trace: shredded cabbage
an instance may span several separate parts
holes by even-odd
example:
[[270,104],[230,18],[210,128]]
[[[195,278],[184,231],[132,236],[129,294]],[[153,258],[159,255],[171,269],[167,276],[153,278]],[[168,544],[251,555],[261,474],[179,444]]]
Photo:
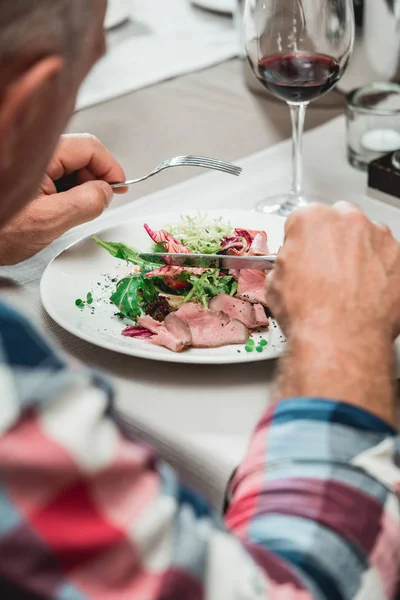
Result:
[[229,222],[224,222],[222,218],[211,219],[205,215],[198,214],[194,217],[186,216],[181,217],[182,223],[176,226],[171,227],[167,227],[168,232],[172,234],[176,239],[182,243],[194,253],[209,254],[214,254],[221,251],[221,241],[225,238],[233,235],[233,228]]

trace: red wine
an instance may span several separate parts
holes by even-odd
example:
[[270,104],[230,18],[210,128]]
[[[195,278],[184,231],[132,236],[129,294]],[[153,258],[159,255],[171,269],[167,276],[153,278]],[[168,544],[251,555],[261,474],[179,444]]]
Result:
[[259,78],[265,87],[274,95],[288,102],[298,103],[311,101],[331,90],[340,78],[341,74],[340,64],[328,55],[304,52],[280,53],[263,58],[258,65]]

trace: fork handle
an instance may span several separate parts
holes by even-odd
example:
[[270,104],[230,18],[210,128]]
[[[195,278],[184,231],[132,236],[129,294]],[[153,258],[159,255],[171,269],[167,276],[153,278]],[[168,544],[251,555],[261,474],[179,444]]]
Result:
[[133,184],[135,182],[131,182],[128,181],[124,182],[114,183],[110,184],[112,189],[117,189],[126,187]]
[[[73,189],[79,185],[78,177],[78,173],[77,171],[70,174],[66,175],[59,179],[54,182],[58,194],[59,193],[67,192]],[[110,184],[113,189],[123,188],[130,184],[128,183],[120,183]]]

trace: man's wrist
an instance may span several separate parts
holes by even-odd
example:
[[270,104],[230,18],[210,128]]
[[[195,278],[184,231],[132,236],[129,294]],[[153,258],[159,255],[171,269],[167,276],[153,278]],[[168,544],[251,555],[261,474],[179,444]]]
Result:
[[298,328],[290,333],[288,354],[282,362],[278,388],[279,398],[302,396],[335,398],[347,402],[371,412],[392,425],[395,424],[394,398],[395,384],[395,366],[393,345],[389,336],[375,329],[365,330],[360,337],[345,332],[339,324],[335,330],[314,329],[310,327],[305,330]]

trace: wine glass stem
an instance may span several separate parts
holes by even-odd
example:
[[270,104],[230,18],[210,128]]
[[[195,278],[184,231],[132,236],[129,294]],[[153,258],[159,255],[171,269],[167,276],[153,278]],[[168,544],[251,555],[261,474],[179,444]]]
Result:
[[303,175],[302,146],[303,135],[307,103],[302,103],[300,104],[289,104],[291,115],[293,134],[293,158],[292,167],[293,171],[292,180],[291,196],[289,202],[295,205],[301,205],[304,201]]

